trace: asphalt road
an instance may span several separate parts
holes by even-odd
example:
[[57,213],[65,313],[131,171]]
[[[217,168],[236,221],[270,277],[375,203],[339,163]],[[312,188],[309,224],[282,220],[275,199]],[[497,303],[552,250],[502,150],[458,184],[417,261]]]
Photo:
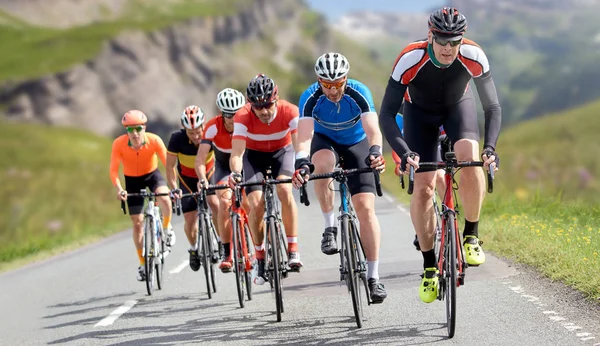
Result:
[[172,254],[167,257],[165,288],[148,297],[144,284],[135,280],[137,261],[129,230],[97,243],[57,257],[0,275],[0,345],[7,345],[181,345],[185,344],[234,345],[346,345],[350,344],[395,345],[437,344],[476,345],[600,345],[600,314],[597,308],[585,302],[575,293],[561,285],[552,283],[528,271],[523,271],[488,254],[486,263],[478,268],[468,268],[465,285],[458,289],[456,337],[448,340],[445,322],[445,306],[443,302],[423,303],[417,297],[423,258],[412,246],[414,231],[405,209],[387,196],[377,199],[376,209],[382,228],[380,275],[389,295],[383,304],[366,306],[364,326],[358,330],[354,319],[351,298],[339,279],[339,256],[325,256],[319,251],[323,219],[313,195],[311,207],[299,205],[300,219],[299,245],[304,267],[301,273],[293,273],[284,282],[285,311],[282,322],[276,322],[274,296],[268,285],[254,287],[254,297],[243,310],[238,305],[234,274],[217,273],[217,291],[209,301],[206,292],[203,271],[193,272],[187,265],[187,247],[180,216],[174,220],[178,238]]

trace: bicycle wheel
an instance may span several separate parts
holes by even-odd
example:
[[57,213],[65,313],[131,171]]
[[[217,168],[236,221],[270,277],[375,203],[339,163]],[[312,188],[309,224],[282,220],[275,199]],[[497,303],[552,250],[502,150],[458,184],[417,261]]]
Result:
[[164,262],[164,240],[162,227],[157,224],[158,230],[157,245],[157,249],[156,253],[160,256],[156,258],[155,262],[155,266],[157,282],[157,287],[160,291],[163,287],[164,275],[163,276]]
[[206,224],[208,225],[208,252],[210,255],[210,274],[213,293],[216,293],[215,272],[215,264],[218,263],[219,257],[219,246],[217,242],[217,238],[215,229],[211,219],[207,216]]
[[207,291],[209,299],[212,299],[211,281],[209,270],[210,260],[210,254],[208,244],[208,237],[207,226],[205,222],[205,218],[201,215],[199,218],[199,226],[198,247],[200,250],[200,254],[201,264],[204,268],[204,271],[206,282]]
[[276,229],[274,218],[270,216],[267,231],[267,237],[271,250],[272,255],[271,259],[273,267],[273,271],[272,275],[273,279],[273,284],[275,289],[276,307],[277,321],[280,322],[281,320],[281,315],[283,311],[283,306],[281,278],[279,239],[279,235],[277,233],[277,227]]
[[342,240],[344,244],[344,256],[346,257],[345,262],[347,266],[346,269],[346,276],[349,288],[352,298],[354,314],[358,328],[362,328],[362,315],[360,299],[359,286],[358,284],[359,278],[356,274],[356,256],[354,242],[351,241],[349,216],[343,214],[342,218],[341,227]]
[[245,280],[245,263],[243,253],[243,249],[241,241],[239,221],[239,217],[234,213],[231,219],[232,227],[232,234],[233,256],[233,269],[235,273],[237,293],[238,295],[238,300],[241,308],[244,308],[245,304],[245,294],[244,290]]
[[[351,226],[354,241],[356,245],[356,255],[358,267],[357,268],[359,275],[360,280],[358,284],[359,288],[361,285],[362,280],[362,287],[360,291],[364,288],[364,293],[369,306],[371,302],[370,296],[366,274],[367,269],[366,258],[358,230],[355,221],[348,222]],[[364,311],[362,308],[362,298],[361,301],[361,310],[364,318]],[[362,296],[362,292],[359,291],[359,296]]]
[[144,257],[144,265],[146,280],[146,284],[148,295],[152,295],[154,288],[154,247],[154,237],[153,233],[154,229],[154,222],[151,217],[145,217],[144,236],[144,242],[145,246]]
[[451,213],[448,213],[446,227],[447,225],[447,240],[445,264],[445,289],[446,311],[448,335],[450,339],[453,337],[455,332],[456,314],[456,301],[457,279],[457,251],[455,220],[455,215]]
[[249,241],[251,240],[248,223],[244,221],[244,234],[245,242],[247,253],[247,258],[250,263],[245,263],[244,266],[245,269],[244,272],[247,295],[248,300],[252,300],[252,275],[253,265],[252,261],[253,255],[253,251],[252,249],[254,245]]

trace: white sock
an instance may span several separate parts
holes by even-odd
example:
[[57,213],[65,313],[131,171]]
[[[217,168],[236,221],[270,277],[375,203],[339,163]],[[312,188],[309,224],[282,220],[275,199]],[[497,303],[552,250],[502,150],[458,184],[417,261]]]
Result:
[[332,209],[332,211],[327,213],[323,212],[323,214],[325,221],[325,228],[332,227],[336,227],[336,221],[334,212]]
[[198,248],[197,243],[193,245],[190,247],[190,250],[195,251],[197,251]]
[[378,266],[378,260],[374,261],[367,261],[368,266],[367,271],[367,279],[373,278],[377,280],[379,279]]

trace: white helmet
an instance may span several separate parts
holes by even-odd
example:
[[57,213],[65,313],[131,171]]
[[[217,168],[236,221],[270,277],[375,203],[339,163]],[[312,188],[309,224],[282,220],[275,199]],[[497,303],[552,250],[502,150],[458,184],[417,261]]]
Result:
[[349,71],[350,66],[348,61],[345,56],[341,54],[333,52],[323,54],[317,60],[314,69],[317,76],[324,80],[328,80],[332,81],[343,77],[347,75]]
[[245,105],[246,101],[244,95],[240,91],[230,88],[226,88],[221,91],[217,94],[216,104],[221,111],[222,112],[231,113],[235,113]]
[[201,108],[195,105],[190,105],[185,108],[181,116],[181,122],[184,127],[191,130],[201,127],[205,119],[205,115]]

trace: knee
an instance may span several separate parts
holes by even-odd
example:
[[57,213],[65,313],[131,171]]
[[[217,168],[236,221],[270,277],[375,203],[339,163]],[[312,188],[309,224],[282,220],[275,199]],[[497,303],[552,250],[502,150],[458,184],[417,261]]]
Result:
[[417,182],[415,182],[415,184],[413,194],[413,198],[417,200],[422,201],[430,200],[433,196],[434,192],[434,188],[433,184],[426,184],[428,183],[421,184],[417,184]]
[[311,161],[315,168],[315,173],[320,173],[329,172],[333,170],[335,165],[335,156],[332,151],[328,150],[321,150],[316,152],[316,153],[312,155]]
[[468,139],[461,139],[456,142],[454,146],[454,151],[458,160],[461,161],[468,161],[477,160],[479,144],[477,141]]
[[134,230],[138,230],[138,231],[142,229],[143,225],[143,218],[134,218],[136,219],[132,219],[132,222]]
[[255,214],[259,213],[264,212],[263,203],[262,199],[259,193],[255,192],[256,193],[250,193],[247,198],[249,208],[251,213]]
[[290,204],[294,202],[291,186],[290,184],[279,184],[281,185],[277,185],[277,194],[279,199],[281,203],[286,205]]

